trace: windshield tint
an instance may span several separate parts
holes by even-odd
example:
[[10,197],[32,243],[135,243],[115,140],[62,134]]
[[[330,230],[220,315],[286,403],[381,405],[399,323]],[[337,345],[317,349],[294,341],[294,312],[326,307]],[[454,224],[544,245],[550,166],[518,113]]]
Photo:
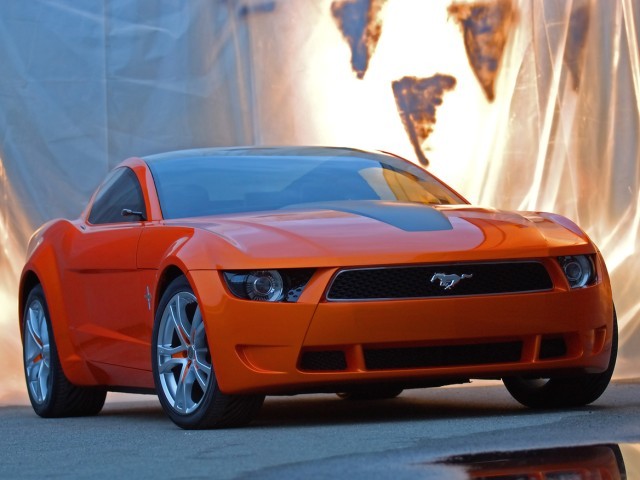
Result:
[[189,158],[165,158],[148,162],[156,185],[164,218],[169,219],[231,213],[250,212],[309,206],[314,203],[353,200],[376,200],[430,204],[458,204],[464,201],[426,172],[413,165],[390,156],[376,155],[375,158],[347,157],[329,157],[219,156],[205,156]]

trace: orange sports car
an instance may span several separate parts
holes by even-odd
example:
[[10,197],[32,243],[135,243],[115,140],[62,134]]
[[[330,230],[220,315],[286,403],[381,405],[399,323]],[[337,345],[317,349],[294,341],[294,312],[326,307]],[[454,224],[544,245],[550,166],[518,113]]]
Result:
[[128,159],[110,173],[78,220],[52,220],[33,234],[20,284],[19,307],[27,388],[35,412],[44,417],[98,414],[108,391],[155,392],[168,416],[182,428],[205,428],[244,425],[256,415],[266,395],[333,391],[348,399],[379,399],[396,397],[404,389],[468,382],[470,378],[501,379],[515,399],[531,408],[585,405],[599,398],[610,381],[617,354],[617,325],[607,271],[599,250],[573,222],[555,214],[538,212],[509,212],[473,206],[422,168],[393,155],[337,147],[199,149]]

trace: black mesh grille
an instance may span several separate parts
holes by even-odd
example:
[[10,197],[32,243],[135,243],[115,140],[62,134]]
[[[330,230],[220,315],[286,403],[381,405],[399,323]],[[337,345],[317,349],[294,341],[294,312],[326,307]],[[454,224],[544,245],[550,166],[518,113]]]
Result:
[[468,345],[418,347],[408,348],[365,349],[364,352],[366,368],[370,370],[439,367],[489,364],[494,363],[508,363],[517,362],[521,359],[522,341]]
[[[552,282],[546,269],[540,262],[526,262],[435,265],[431,266],[395,267],[344,270],[338,273],[333,282],[327,295],[328,300],[357,300],[459,296],[508,293],[548,290],[552,288]],[[457,275],[459,280],[446,289],[448,282],[457,278],[451,275]]]
[[330,351],[311,351],[303,352],[300,364],[302,370],[317,371],[336,371],[345,370],[347,366],[345,355],[343,351],[337,350]]

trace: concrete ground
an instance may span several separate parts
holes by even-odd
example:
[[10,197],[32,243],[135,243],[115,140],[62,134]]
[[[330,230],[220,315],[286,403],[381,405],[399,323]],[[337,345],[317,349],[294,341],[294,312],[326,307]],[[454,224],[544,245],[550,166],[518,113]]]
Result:
[[[108,397],[103,413],[93,418],[41,419],[28,406],[0,407],[0,478],[73,477],[112,478],[321,478],[347,475],[352,478],[468,478],[461,467],[453,467],[433,462],[452,456],[473,453],[623,443],[627,452],[640,442],[640,382],[613,382],[601,398],[591,406],[578,409],[538,412],[519,406],[500,385],[468,386],[406,391],[396,400],[360,402],[343,401],[332,395],[311,395],[291,397],[268,397],[260,414],[251,426],[240,429],[209,431],[182,431],[165,417],[155,397]],[[635,458],[625,460],[628,472],[634,469]]]

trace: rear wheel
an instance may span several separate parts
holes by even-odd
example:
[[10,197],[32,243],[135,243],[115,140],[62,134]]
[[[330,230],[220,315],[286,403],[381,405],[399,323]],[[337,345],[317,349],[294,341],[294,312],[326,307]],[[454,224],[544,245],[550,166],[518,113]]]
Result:
[[79,387],[71,384],[65,375],[61,366],[58,355],[45,296],[41,285],[37,285],[30,292],[27,298],[23,320],[23,360],[28,393],[34,411],[41,417],[59,417],[95,415],[100,412],[104,404],[106,396],[106,389],[99,387]]
[[503,383],[514,399],[526,406],[533,408],[557,408],[583,406],[591,403],[598,399],[606,389],[612,376],[616,362],[618,346],[618,338],[617,319],[614,310],[613,334],[610,359],[608,369],[601,373],[534,379],[529,379],[521,377],[503,377]]
[[250,422],[259,410],[264,400],[264,396],[227,395],[220,391],[217,382],[204,322],[197,299],[190,285],[185,277],[179,277],[172,282],[162,296],[156,315],[153,335],[152,354],[153,374],[159,400],[164,410],[174,423],[184,429],[200,429],[242,426]]

